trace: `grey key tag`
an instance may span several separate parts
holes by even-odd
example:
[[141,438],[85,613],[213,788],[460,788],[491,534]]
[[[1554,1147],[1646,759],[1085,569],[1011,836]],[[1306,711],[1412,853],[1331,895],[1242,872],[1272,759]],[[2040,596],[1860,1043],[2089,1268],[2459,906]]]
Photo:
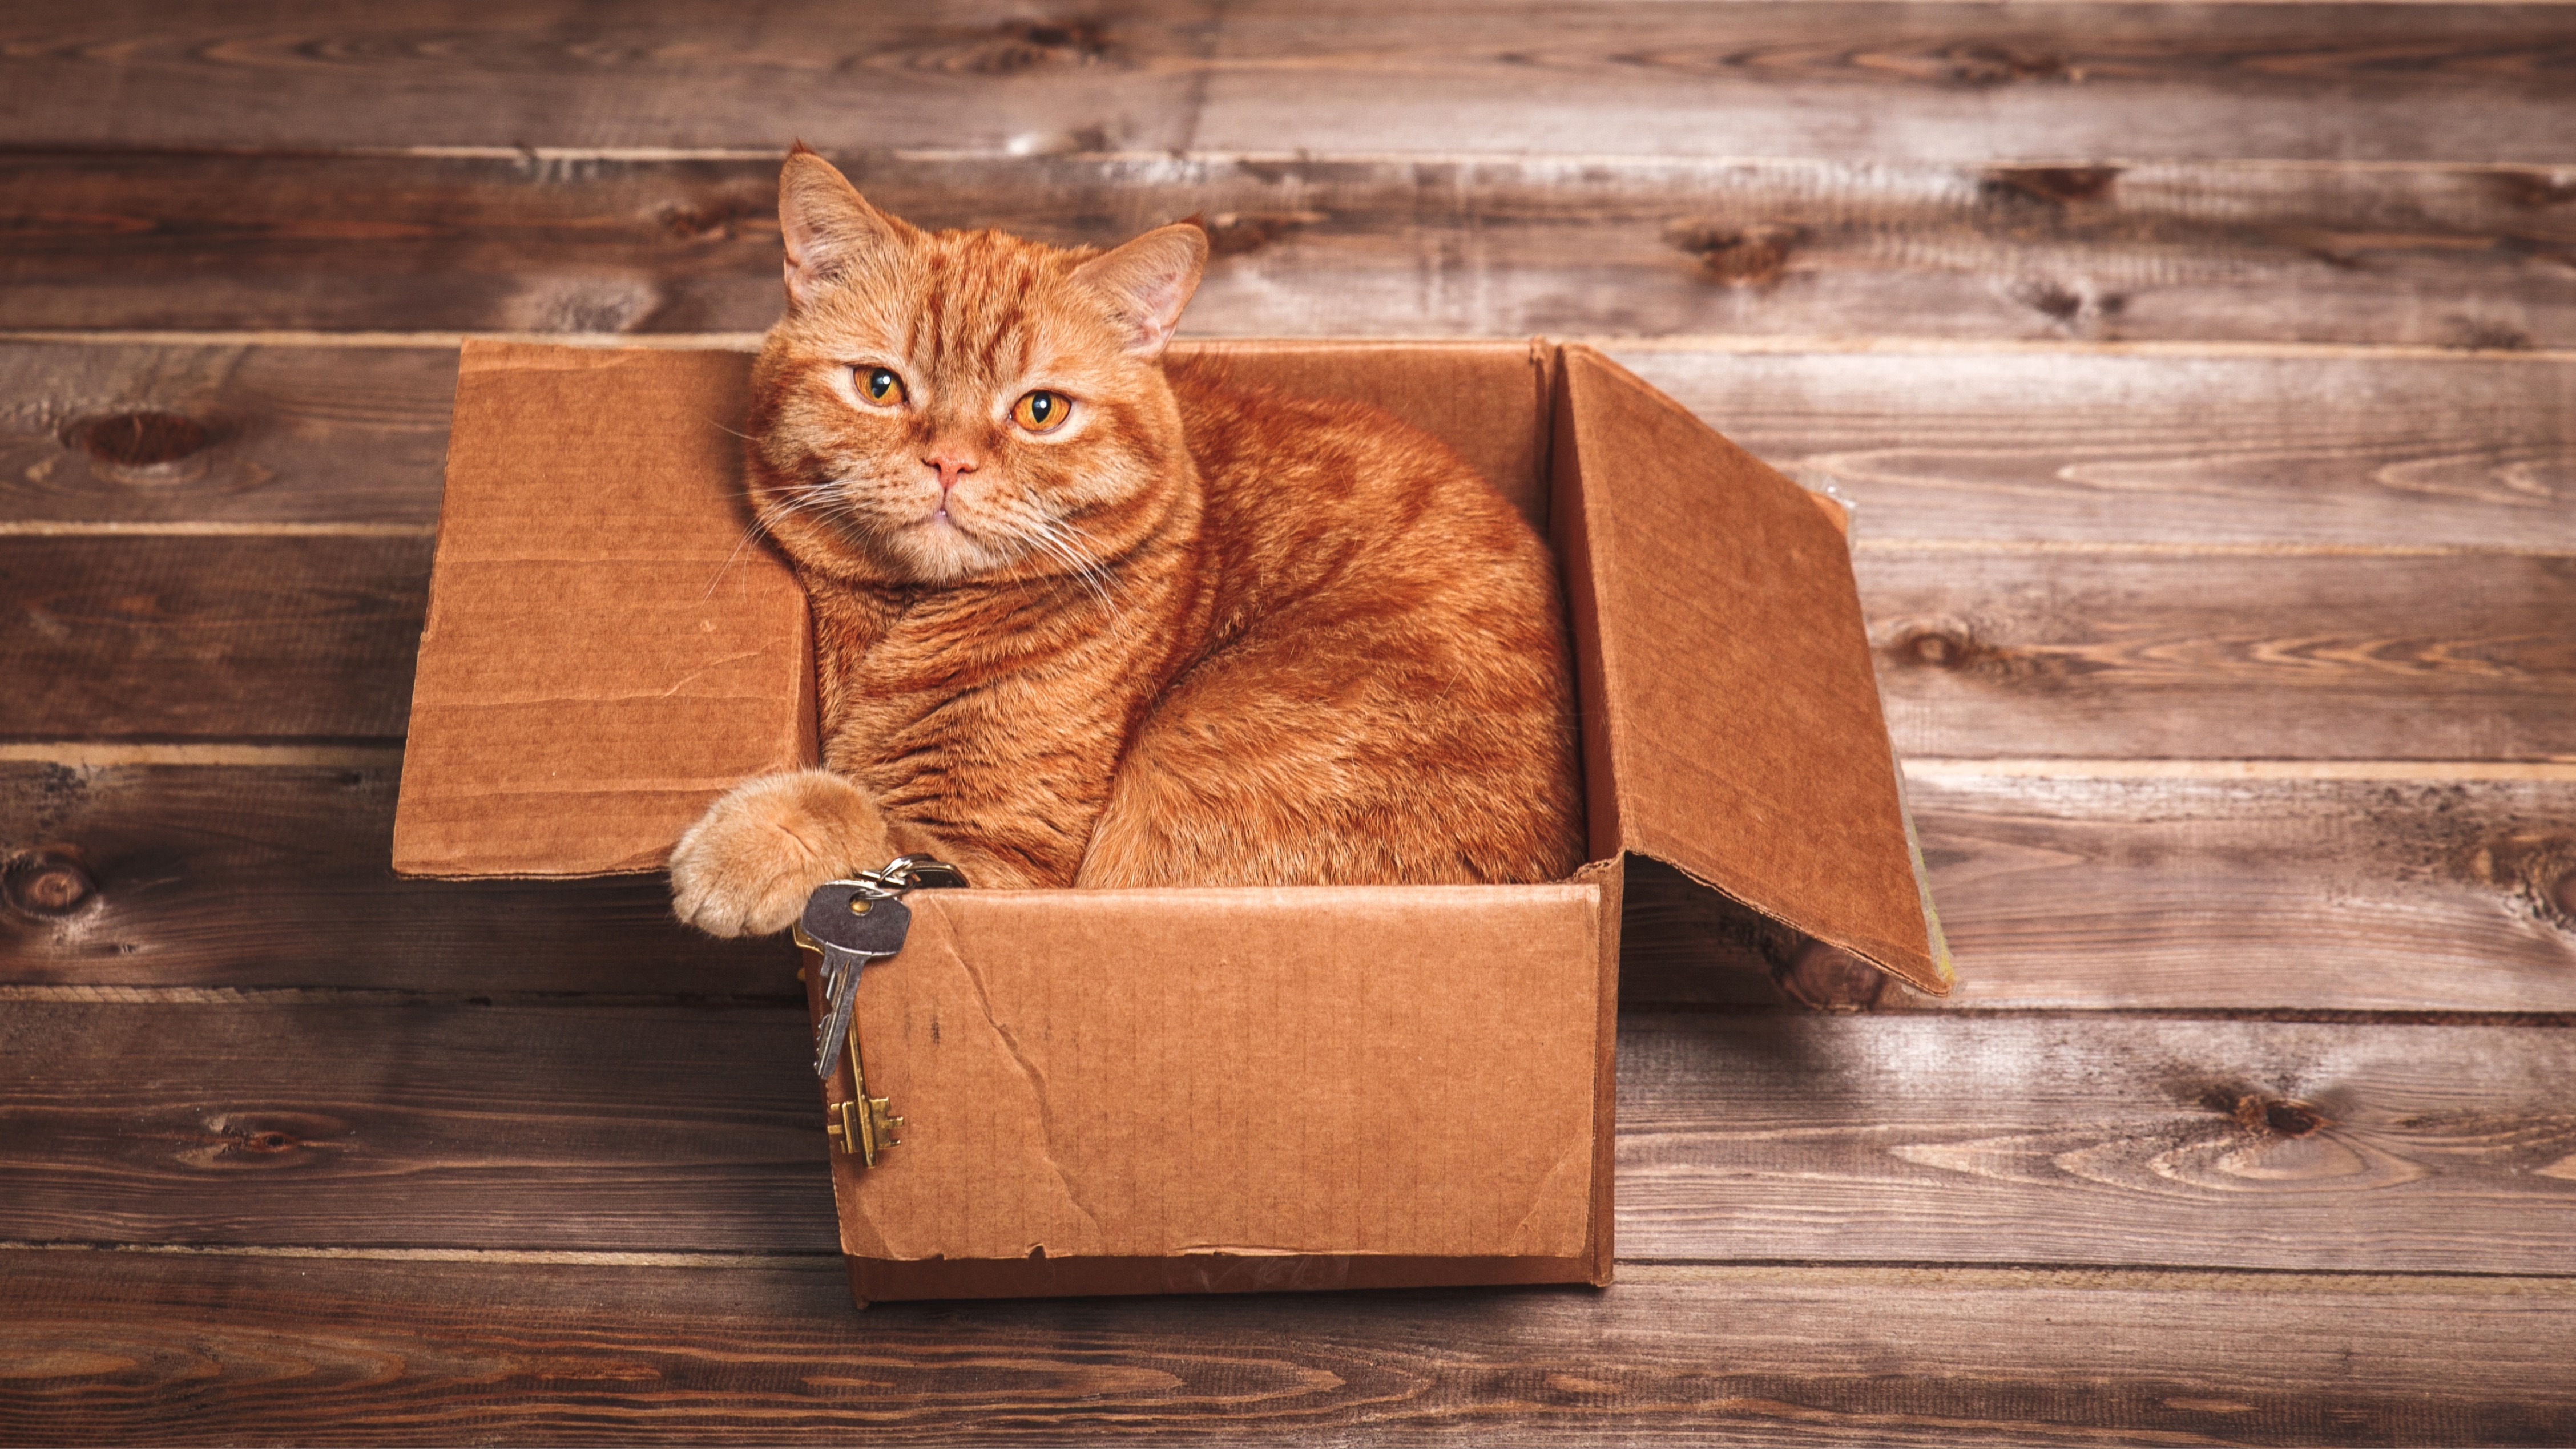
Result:
[[832,881],[815,888],[798,923],[801,934],[818,948],[835,947],[871,960],[891,956],[901,950],[911,922],[911,911],[893,891],[862,881]]
[[852,1018],[859,975],[867,961],[897,955],[905,941],[911,921],[911,910],[892,892],[864,881],[833,881],[815,889],[794,932],[799,943],[821,952],[821,978],[829,1008],[817,1031],[815,1069],[819,1078],[828,1079],[833,1073]]

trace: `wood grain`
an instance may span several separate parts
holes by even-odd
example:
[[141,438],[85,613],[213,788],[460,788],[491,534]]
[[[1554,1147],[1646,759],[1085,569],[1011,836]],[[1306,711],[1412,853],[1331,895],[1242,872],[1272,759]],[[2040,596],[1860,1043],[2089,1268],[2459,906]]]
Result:
[[[0,343],[0,524],[46,521],[115,522],[342,523],[435,526],[456,371],[453,348],[129,347]],[[195,430],[156,437],[136,430],[156,418],[177,419]]]
[[[2576,1139],[2562,1084],[2576,1068],[2576,1039],[2561,1026],[2207,1021],[2140,1016],[1854,1016],[1721,1012],[1623,1018],[1620,1057],[1620,1253],[1647,1259],[2139,1264],[2361,1271],[2576,1273],[2576,1220],[2567,1211]],[[835,1241],[803,1015],[784,1007],[383,1004],[323,994],[205,1004],[15,1001],[0,1022],[0,1044],[25,1076],[0,1104],[0,1162],[12,1187],[0,1207],[0,1240],[649,1251],[831,1251]]]
[[[1890,992],[1880,1007],[2564,1013],[2576,1007],[2576,788],[2563,783],[2117,780],[1963,776],[1914,780],[1909,791],[1962,984],[1945,1002]],[[566,993],[788,1003],[799,999],[777,942],[714,942],[678,927],[657,876],[577,882],[398,882],[386,870],[395,781],[391,768],[62,767],[0,764],[0,859],[71,863],[87,888],[53,910],[0,909],[0,984],[119,990],[311,988],[482,996]],[[1771,982],[1789,947],[1669,870],[1639,861],[1631,866],[1621,991],[1627,1003],[1780,1004]]]
[[1855,561],[1892,732],[1901,755],[2241,758],[2521,759],[2576,756],[2576,555],[2365,556],[2022,551],[1976,548],[1863,551]]
[[2564,1281],[1965,1270],[1628,1268],[1607,1292],[1539,1290],[877,1307],[851,1312],[837,1264],[816,1260],[685,1269],[32,1253],[0,1272],[0,1436],[16,1442],[155,1444],[287,1441],[729,1442],[1057,1442],[1109,1432],[1243,1442],[1775,1444],[1792,1438],[1935,1446],[2010,1441],[2283,1444],[2551,1442],[2576,1431],[2564,1360],[2576,1347],[2576,1303]]
[[425,607],[430,538],[0,538],[0,659],[12,686],[0,695],[0,738],[244,736],[397,739],[407,726],[412,666]]
[[2556,1273],[2576,1271],[2570,1173],[2576,1173],[2576,1122],[2562,1085],[2576,1065],[2576,1037],[2560,1026],[2329,1024],[2089,1016],[1812,1016],[1727,1013],[1622,1019],[1618,1249],[1625,1257],[2117,1264]]
[[2574,23],[2555,7],[2432,5],[2166,6],[1748,3],[1677,10],[1657,3],[1372,5],[1282,0],[1224,6],[1177,0],[1120,7],[974,5],[921,16],[801,3],[734,6],[699,0],[611,18],[570,0],[379,7],[321,0],[250,14],[208,3],[131,8],[50,3],[15,7],[0,40],[0,92],[14,96],[0,139],[18,145],[773,147],[796,135],[822,146],[1005,150],[1505,151],[1970,160],[2079,157],[2562,160],[2574,124],[2562,103]]
[[2373,357],[2203,357],[1953,352],[1887,355],[1627,349],[1615,356],[1738,443],[1812,488],[1830,488],[1856,505],[1855,536],[1873,543],[1915,538],[2576,549],[2576,367],[2554,363]]
[[397,773],[392,767],[335,769],[122,766],[96,769],[0,764],[0,858],[72,862],[90,889],[56,911],[0,910],[0,978],[16,984],[159,988],[332,987],[391,992],[487,995],[578,993],[800,1003],[795,952],[781,941],[718,941],[685,929],[671,917],[667,883],[657,875],[582,881],[398,881],[389,868]]
[[[1874,545],[1909,538],[2576,549],[2576,364],[2407,357],[2175,357],[1998,351],[1753,353],[1629,348],[1615,355],[1740,443],[1812,487],[1832,487],[1857,506],[1857,536]],[[434,525],[455,354],[445,347],[198,346],[0,342],[0,527],[39,522]],[[152,413],[182,418],[201,429],[200,447],[158,463],[123,462],[122,440],[82,430]]]
[[1399,136],[1407,148],[1910,159],[2219,158],[2551,160],[2564,156],[2575,119],[2562,104],[2571,20],[2563,11],[2376,6],[2176,9],[2160,6],[1725,5],[1682,9],[1653,3],[1587,5],[1442,3],[1389,8],[1356,1],[1273,0],[1226,11],[1193,147],[1370,151]]
[[12,1003],[0,1020],[0,1046],[21,1074],[0,1103],[0,1153],[9,1183],[0,1238],[92,1242],[837,1252],[827,1154],[806,1018],[800,1007],[703,1008],[372,1003],[290,997],[207,1004]]
[[[2576,345],[2576,195],[2549,166],[2039,165],[1555,156],[1460,159],[1198,154],[921,157],[868,148],[835,156],[879,205],[927,226],[1002,227],[1062,243],[1104,244],[1193,213],[1210,224],[1218,255],[1188,317],[1203,335],[1718,334],[2269,340],[2514,348]],[[522,155],[371,155],[1,151],[0,263],[14,328],[293,329],[716,332],[764,330],[780,310],[774,158],[541,160]]]
[[[1940,1006],[2198,1010],[2576,1012],[2576,786],[2527,782],[2052,780],[1947,777],[1908,784],[1939,910],[1959,963],[1960,987]],[[1883,1005],[1933,1006],[1933,999],[1893,992]]]

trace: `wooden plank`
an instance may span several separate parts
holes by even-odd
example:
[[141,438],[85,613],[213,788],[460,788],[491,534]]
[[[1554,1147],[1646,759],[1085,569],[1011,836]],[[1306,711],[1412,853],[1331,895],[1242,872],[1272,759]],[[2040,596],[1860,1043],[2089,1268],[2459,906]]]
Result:
[[397,739],[407,727],[411,672],[425,606],[431,539],[416,537],[82,538],[0,537],[0,660],[13,686],[0,696],[0,738],[255,736]]
[[[1914,780],[1909,791],[1962,984],[1940,1008],[2576,1013],[2576,785],[2568,782],[2246,781],[2042,779],[1975,775]],[[0,984],[95,989],[323,988],[508,997],[541,992],[793,1003],[789,953],[776,942],[716,942],[678,927],[658,876],[575,882],[399,882],[388,875],[393,768],[66,767],[0,764],[0,855],[20,859],[12,910],[0,910]],[[1746,923],[1670,870],[1639,861],[1631,866],[1621,991],[1631,1007],[1668,1003],[1778,1004],[1770,982],[1788,943]],[[1881,1008],[1936,1004],[1891,991]],[[35,877],[67,871],[49,892]]]
[[[390,762],[373,767],[285,768],[0,765],[0,855],[22,860],[16,910],[0,910],[0,978],[12,983],[111,988],[343,987],[374,991],[498,996],[564,992],[796,1004],[804,997],[792,978],[798,955],[782,941],[717,941],[683,928],[670,914],[667,882],[657,875],[582,881],[441,882],[394,879],[388,863],[398,771]],[[63,883],[31,910],[35,874],[63,872]]]
[[[1151,225],[1196,213],[1210,222],[1219,252],[1189,314],[1201,335],[1718,334],[2235,339],[2516,348],[2576,345],[2576,254],[2563,179],[2550,167],[2137,164],[2026,166],[1913,162],[1580,157],[1392,158],[1198,154],[928,157],[853,150],[837,157],[879,204],[926,226],[996,226],[1060,243],[1109,244]],[[15,198],[0,234],[13,328],[758,332],[779,313],[774,158],[533,160],[520,154],[388,155],[0,152],[0,190]]]
[[435,524],[456,371],[455,352],[437,348],[112,347],[0,343],[0,520],[0,524],[65,521],[153,524],[166,522]]
[[2161,6],[1725,5],[1482,3],[1466,0],[1388,8],[1357,0],[1272,0],[1228,9],[1191,145],[1206,149],[1445,150],[1820,156],[1855,159],[2222,158],[2555,160],[2567,154],[2576,119],[2563,104],[2565,55],[2576,19],[2559,10],[2306,5],[2188,10]]
[[83,1242],[835,1252],[837,1242],[820,1099],[802,1007],[633,1007],[430,1004],[291,994],[226,1002],[114,1004],[14,1001],[0,1017],[0,1044],[15,1069],[0,1108],[0,1150],[10,1188],[0,1201],[0,1238]]
[[[2129,1016],[1858,1016],[1717,1012],[1623,1019],[1620,1072],[1620,1252],[1645,1259],[2138,1264],[2277,1269],[2576,1274],[2576,1218],[2565,1211],[2576,1151],[2563,1085],[2576,1067],[2576,1036],[2558,1025],[2247,1022]],[[803,1014],[789,1007],[447,1005],[293,993],[215,1003],[15,1000],[0,1021],[0,1042],[20,1073],[0,1104],[0,1240],[581,1250],[830,1252],[835,1240]]]
[[2192,357],[1952,351],[1892,355],[1624,349],[1616,357],[1749,450],[1811,487],[1829,487],[1856,505],[1855,535],[1871,543],[1914,538],[2576,549],[2576,366],[2539,362],[2371,357]]
[[2036,756],[2229,758],[2526,759],[2576,755],[2576,555],[2368,555],[2019,550],[1977,547],[1864,550],[1855,560],[1891,727],[1900,754],[1967,757]]
[[135,12],[54,1],[15,7],[0,40],[0,92],[15,97],[0,138],[17,145],[772,147],[798,134],[819,146],[1007,150],[1521,151],[1819,156],[1846,159],[2213,158],[2563,160],[2575,121],[2561,102],[2573,21],[2558,7],[2374,4],[2251,6],[1748,3],[1679,9],[1656,3],[1374,5],[1281,0],[1223,6],[1180,0],[1119,8],[992,5],[858,15],[811,0],[743,8],[699,0],[613,18],[567,0],[383,8],[316,0],[251,17],[204,1]]
[[1641,1258],[2145,1263],[2243,1267],[2576,1272],[2576,1227],[2567,1211],[2576,1140],[2563,1086],[2576,1066],[2576,1037],[2561,1026],[2334,1024],[2093,1016],[1801,1016],[1719,1013],[1622,1019],[1619,1252]]
[[609,1265],[367,1262],[18,1253],[0,1278],[1,1435],[17,1442],[116,1443],[686,1440],[693,1442],[1058,1442],[1105,1433],[1337,1442],[1774,1444],[1806,1441],[1946,1445],[2007,1441],[2280,1444],[2552,1442],[2576,1432],[2565,1361],[2576,1348],[2576,1300],[2565,1281],[1964,1270],[1628,1268],[1608,1292],[1528,1290],[848,1308],[838,1265],[817,1260],[660,1269]]
[[745,5],[689,0],[608,16],[570,0],[499,6],[468,0],[436,0],[391,11],[346,0],[305,0],[251,17],[205,0],[128,11],[52,3],[13,6],[0,38],[0,90],[15,102],[0,118],[0,139],[12,144],[399,147],[430,145],[629,147],[778,146],[799,135],[821,145],[1056,149],[1117,144],[1164,149],[1184,144],[1206,42],[1205,7],[1187,0],[1142,6],[1112,30],[1067,4],[1022,5],[980,0],[927,12],[802,2]]
[[[1907,788],[1962,981],[1945,1006],[2206,1010],[2576,1012],[2576,786],[2565,782],[2249,781],[2022,779],[1965,776],[1912,780]],[[1932,999],[1892,992],[1885,1004],[1930,1005]]]
[[[1858,507],[1858,535],[1872,546],[1906,538],[2576,548],[2576,366],[2560,362],[2406,357],[2173,357],[2007,351],[1757,353],[1629,348],[1617,356],[1749,449],[1813,487],[1831,487]],[[0,414],[0,530],[38,522],[434,525],[455,361],[448,348],[0,342],[0,390],[18,401]],[[132,430],[153,413],[185,420],[154,435]]]
[[[2541,759],[2576,756],[2576,555],[2454,553],[2334,555],[1977,546],[1864,550],[1855,561],[1899,752],[1943,757]],[[0,538],[0,660],[33,686],[0,697],[0,738],[179,737],[397,738],[403,730],[431,542],[426,537]]]

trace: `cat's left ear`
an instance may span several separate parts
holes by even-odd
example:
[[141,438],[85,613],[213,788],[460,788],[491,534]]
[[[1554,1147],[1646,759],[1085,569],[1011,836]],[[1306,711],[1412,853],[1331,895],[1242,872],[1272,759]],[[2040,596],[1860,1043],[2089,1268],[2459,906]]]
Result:
[[1195,224],[1183,223],[1160,227],[1074,268],[1072,278],[1100,293],[1110,302],[1113,314],[1126,332],[1126,350],[1135,356],[1158,358],[1170,340],[1180,316],[1200,280],[1209,250],[1205,232]]

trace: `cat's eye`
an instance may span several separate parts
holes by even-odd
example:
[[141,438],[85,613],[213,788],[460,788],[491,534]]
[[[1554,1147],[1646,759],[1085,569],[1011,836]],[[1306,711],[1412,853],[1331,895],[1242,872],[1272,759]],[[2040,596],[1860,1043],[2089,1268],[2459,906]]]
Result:
[[882,404],[891,404],[903,400],[905,393],[903,383],[897,374],[890,369],[879,366],[856,368],[855,372],[862,393],[871,401]]
[[1060,393],[1041,389],[1026,394],[1015,404],[1012,415],[1017,423],[1026,430],[1037,433],[1051,432],[1062,426],[1069,417],[1073,406],[1072,400]]

